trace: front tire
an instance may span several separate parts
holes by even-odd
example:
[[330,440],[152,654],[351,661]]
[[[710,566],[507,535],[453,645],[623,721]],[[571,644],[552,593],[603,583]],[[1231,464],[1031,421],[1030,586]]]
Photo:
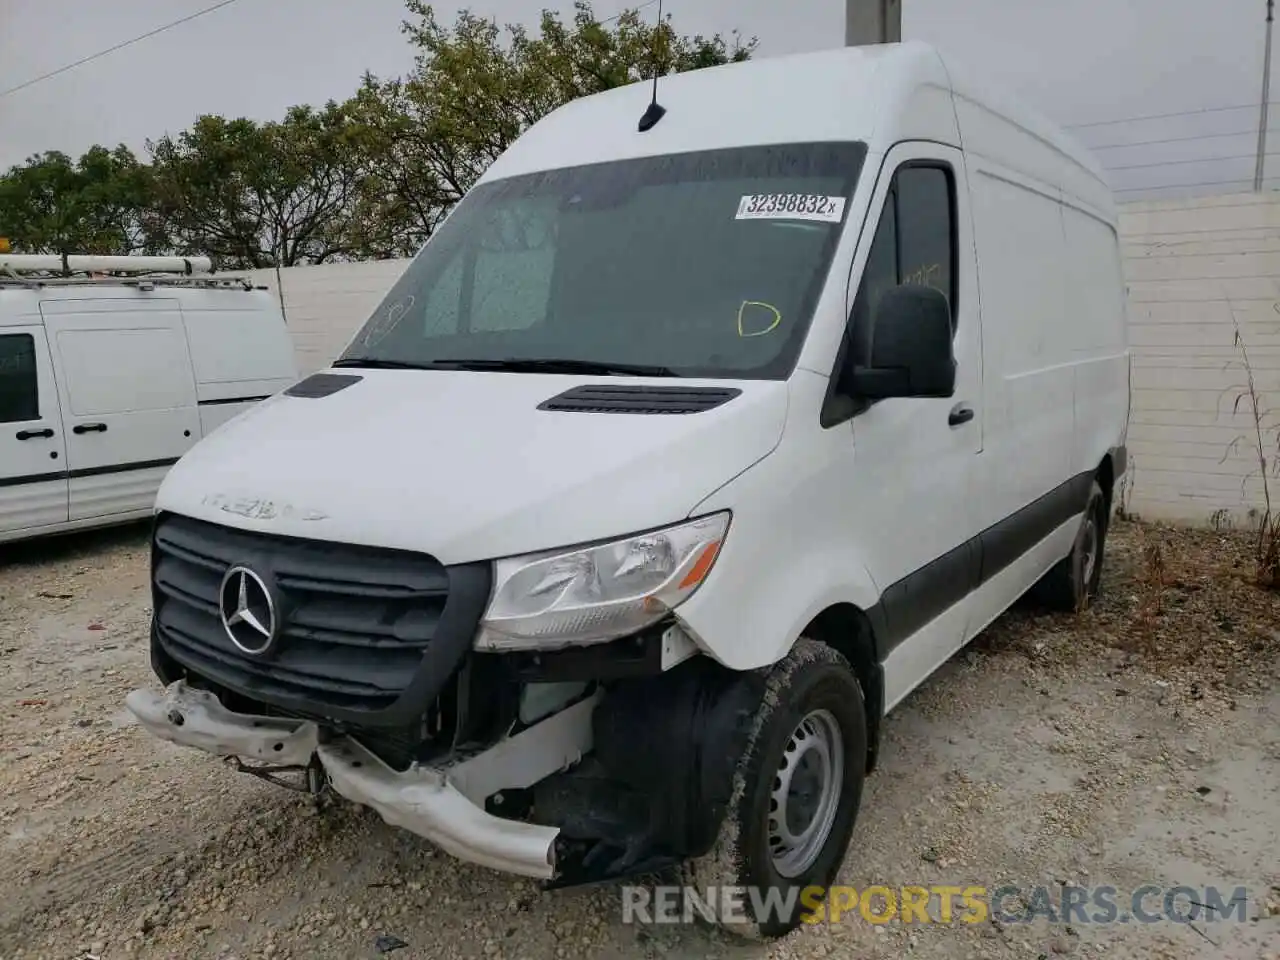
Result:
[[[756,715],[747,747],[736,771],[732,796],[716,841],[710,853],[685,865],[685,881],[702,897],[727,887],[747,887],[741,917],[719,917],[724,929],[752,939],[779,938],[797,928],[806,912],[819,904],[837,875],[850,840],[860,803],[867,759],[867,724],[862,690],[848,661],[827,645],[803,638],[786,657],[770,669],[763,700]],[[823,888],[815,899],[814,891],[805,888]]]

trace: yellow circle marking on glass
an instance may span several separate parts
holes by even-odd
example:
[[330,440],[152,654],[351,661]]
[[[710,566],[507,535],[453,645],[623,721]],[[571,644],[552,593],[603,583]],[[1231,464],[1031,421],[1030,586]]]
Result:
[[[765,335],[776,329],[782,321],[782,315],[777,308],[769,303],[757,301],[743,301],[739,308],[737,316],[737,332],[740,337],[753,337]],[[757,307],[769,312],[772,318],[770,323],[762,329],[748,332],[744,327],[744,316],[750,307]]]

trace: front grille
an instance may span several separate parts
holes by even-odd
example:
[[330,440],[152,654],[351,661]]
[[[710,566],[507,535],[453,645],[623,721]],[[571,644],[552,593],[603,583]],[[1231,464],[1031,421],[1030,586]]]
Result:
[[[156,523],[153,545],[153,586],[156,635],[168,653],[188,669],[238,694],[300,714],[345,721],[399,724],[423,716],[468,649],[482,602],[475,577],[464,578],[460,609],[449,611],[451,571],[429,555],[247,532],[167,514]],[[223,625],[218,595],[225,573],[237,564],[255,571],[271,588],[280,625],[278,643],[264,656],[247,656],[232,643]]]

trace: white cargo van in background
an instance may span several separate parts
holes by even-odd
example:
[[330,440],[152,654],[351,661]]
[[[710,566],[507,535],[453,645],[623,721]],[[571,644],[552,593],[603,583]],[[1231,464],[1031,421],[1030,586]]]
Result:
[[1097,594],[1114,483],[1123,474],[1130,394],[1125,295],[1112,199],[1096,164],[1061,131],[926,46],[903,43],[762,60],[665,77],[656,89],[641,83],[575,101],[539,121],[491,166],[415,259],[332,369],[311,376],[199,445],[168,476],[156,500],[151,665],[166,688],[134,690],[127,705],[152,734],[334,790],[469,861],[565,885],[683,866],[700,895],[748,914],[720,919],[748,932],[777,936],[801,923],[844,860],[885,714],[1030,588],[1069,612]]
[[293,347],[275,296],[236,277],[211,274],[204,258],[0,255],[0,542],[142,519],[152,515],[156,491],[169,468],[196,442],[255,403],[289,386],[297,377]]

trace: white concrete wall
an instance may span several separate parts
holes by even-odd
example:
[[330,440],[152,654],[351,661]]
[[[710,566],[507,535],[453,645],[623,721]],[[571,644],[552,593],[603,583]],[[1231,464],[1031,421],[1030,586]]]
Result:
[[[1235,339],[1237,327],[1248,354],[1261,407],[1280,411],[1280,194],[1236,195],[1126,205],[1120,220],[1130,298],[1133,401],[1129,439],[1132,468],[1132,509],[1141,516],[1181,521],[1247,523],[1249,510],[1262,507],[1264,493],[1250,398],[1244,394],[1247,377]],[[1264,440],[1269,465],[1277,461],[1277,418],[1269,416]],[[1269,482],[1273,499],[1280,500],[1280,479],[1273,475]]]
[[[1121,214],[1121,231],[1129,286],[1134,389],[1130,435],[1130,509],[1147,518],[1197,522],[1247,522],[1248,511],[1263,503],[1255,441],[1250,450],[1252,424],[1247,397],[1233,414],[1236,396],[1245,379],[1233,341],[1238,322],[1264,404],[1269,400],[1277,412],[1266,440],[1280,463],[1275,427],[1280,426],[1280,194],[1245,195],[1127,204]],[[408,263],[397,260],[291,268],[280,272],[286,318],[294,334],[299,365],[305,374],[321,368],[337,356]],[[256,271],[255,280],[277,290],[275,271]],[[1280,479],[1271,480],[1273,497],[1280,502]]]
[[339,355],[407,265],[408,260],[385,260],[287,268],[279,271],[279,285],[275,269],[250,271],[254,282],[268,287],[279,295],[283,288],[282,306],[286,320],[293,334],[298,365],[304,375],[325,367]]

